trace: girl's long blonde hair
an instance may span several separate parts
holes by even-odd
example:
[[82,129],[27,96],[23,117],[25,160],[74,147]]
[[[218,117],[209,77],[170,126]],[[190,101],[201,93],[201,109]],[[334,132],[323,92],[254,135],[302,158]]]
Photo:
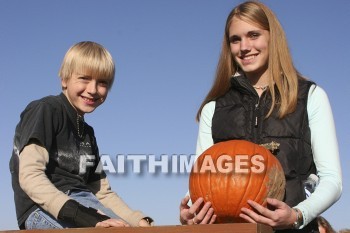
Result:
[[231,54],[229,36],[229,29],[233,16],[268,31],[270,35],[269,46],[268,72],[269,82],[269,89],[272,99],[272,105],[266,117],[270,116],[275,107],[277,107],[279,118],[283,118],[288,114],[294,111],[297,103],[298,83],[298,79],[303,77],[297,71],[294,66],[288,46],[286,37],[283,29],[277,18],[269,8],[263,4],[257,1],[247,1],[234,8],[230,13],[227,18],[221,52],[218,63],[214,82],[209,92],[199,108],[196,119],[199,120],[201,112],[205,104],[222,96],[230,89],[230,79],[236,72],[238,67]]

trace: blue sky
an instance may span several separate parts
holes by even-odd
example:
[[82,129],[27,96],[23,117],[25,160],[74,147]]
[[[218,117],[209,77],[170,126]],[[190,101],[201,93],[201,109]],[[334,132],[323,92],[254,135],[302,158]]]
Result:
[[[212,82],[220,49],[226,17],[230,10],[241,1],[229,0],[148,0],[99,0],[54,1],[34,0],[30,1],[10,0],[0,0],[0,95],[3,102],[0,126],[0,154],[3,161],[0,165],[1,178],[0,187],[1,192],[0,205],[2,209],[0,230],[17,229],[10,175],[8,164],[11,155],[13,134],[21,112],[30,101],[48,95],[60,94],[60,83],[57,75],[61,61],[67,49],[76,42],[90,40],[103,44],[112,54],[116,62],[116,81],[105,104],[91,114],[86,116],[86,121],[94,127],[101,154],[108,154],[113,158],[118,154],[189,155],[194,154],[198,127],[195,121],[195,115]],[[295,0],[291,1],[265,0],[264,2],[273,9],[285,29],[295,64],[299,71],[325,89],[331,102],[337,130],[343,173],[343,194],[340,200],[323,214],[336,229],[350,227],[346,211],[350,205],[349,169],[350,113],[348,103],[350,96],[349,73],[349,48],[350,0],[325,1],[311,0]],[[157,225],[178,225],[179,203],[187,190],[189,174],[135,174],[131,172],[123,175],[110,173],[109,178],[113,189],[133,208],[140,209],[154,218]]]

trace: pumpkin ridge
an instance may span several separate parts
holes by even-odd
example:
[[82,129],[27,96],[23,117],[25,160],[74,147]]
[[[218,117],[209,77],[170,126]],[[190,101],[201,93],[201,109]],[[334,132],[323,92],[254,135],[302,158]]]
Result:
[[[253,176],[251,169],[250,172],[250,176],[248,188],[251,184],[257,187],[261,187],[264,182],[266,174],[264,170],[264,174],[261,173],[260,176],[262,178],[258,179],[257,180],[257,176]],[[265,160],[267,156],[263,153],[260,153],[260,147],[254,144],[253,153],[251,153],[251,158],[255,155],[259,155],[263,156],[264,160]],[[260,189],[254,194],[255,197],[250,199],[252,200],[259,203],[261,199],[261,195],[263,195],[262,191],[264,190]],[[249,204],[245,203],[245,206],[253,210],[253,209]],[[255,184],[253,178],[254,178],[255,177]],[[246,199],[248,200],[249,199],[245,197],[245,199]],[[258,183],[256,182],[259,181]],[[251,194],[250,192],[249,194]],[[263,154],[265,155],[262,155]]]
[[[249,177],[247,177],[248,183],[247,181],[244,188],[244,192],[242,194],[240,199],[238,203],[238,208],[236,208],[235,216],[239,216],[240,210],[241,212],[242,204],[242,203],[246,196],[247,192],[247,186],[248,188],[251,182],[251,175],[250,173],[252,172],[249,172]],[[249,158],[251,153],[247,153]],[[246,144],[245,143],[243,140],[242,143],[242,144]],[[246,205],[246,204],[245,204],[242,205],[248,207]],[[238,154],[236,153],[235,153],[236,155]],[[242,145],[244,146],[246,145]]]
[[[226,185],[226,203],[230,203],[228,204],[227,204],[225,209],[225,213],[227,216],[230,211],[230,208],[232,208],[230,201],[230,198],[232,198],[232,192],[230,192],[230,185],[232,181],[232,177],[229,177],[228,174],[225,178],[228,185]],[[229,153],[226,153],[229,155],[234,153],[233,150],[234,152],[234,147],[231,147]],[[233,157],[231,156],[230,156],[231,158]],[[235,171],[230,171],[233,172]]]
[[249,172],[249,177],[247,177],[248,181],[245,186],[244,191],[244,192],[239,203],[239,208],[237,208],[236,213],[237,216],[239,216],[239,214],[241,211],[241,209],[243,206],[248,207],[246,203],[241,203],[243,202],[242,200],[246,199],[248,188],[246,187],[249,187],[252,182],[251,176],[251,172]]
[[[274,187],[274,186],[277,182],[277,177],[278,173],[277,170],[277,166],[276,162],[269,166],[271,167],[270,171],[268,175],[269,175],[269,180],[272,184],[268,187]],[[271,188],[268,190],[267,197],[271,198],[269,197],[277,198],[275,194],[276,192],[277,191],[273,188]],[[273,157],[274,160],[277,160],[277,158]]]
[[[260,202],[260,200],[263,200],[262,205],[265,206],[266,204],[266,198],[267,194],[266,190],[262,189],[260,189],[254,200],[256,202]],[[259,187],[261,187],[265,184],[266,187],[268,183],[267,169],[265,169],[264,168],[263,175],[262,173],[263,177],[261,180],[261,184],[260,182]],[[266,168],[269,167],[270,163],[270,161],[269,156],[266,156],[266,149],[264,148],[260,148],[263,149],[265,153],[261,153],[259,154],[264,154],[264,165]]]
[[[278,170],[283,168],[280,165],[280,164],[275,163],[271,170],[272,176],[273,174],[273,179],[270,180],[273,181],[273,185],[269,186],[272,187],[273,187],[269,193],[268,197],[272,197],[271,196],[279,200],[282,200],[284,195],[284,191],[285,181],[284,175],[282,178],[280,173],[278,173]],[[275,158],[276,160],[278,159],[276,158]]]
[[[199,170],[199,174],[197,175],[198,177],[200,190],[198,191],[200,191],[198,196],[197,199],[200,197],[204,197],[203,198],[205,203],[206,199],[207,194],[206,194],[203,196],[203,195],[205,191],[204,187],[203,189],[204,183],[205,182],[200,182],[200,175],[201,167]],[[206,171],[205,173],[203,173],[205,176],[207,180],[209,180],[210,183],[210,180],[208,176],[210,175],[210,173],[207,175]],[[202,165],[203,163],[204,157],[203,159],[202,157],[201,162],[200,164]]]
[[[221,189],[214,189],[215,192],[213,194],[213,199],[215,199],[218,197],[216,196],[225,195],[223,198],[225,199],[226,203],[227,203],[229,196],[228,194],[227,196],[227,192],[223,193],[221,187],[219,188]],[[216,156],[214,157],[213,155],[213,160],[215,160],[214,164],[217,165],[218,156],[219,157],[222,155],[219,148],[217,148],[214,153]],[[218,210],[223,207],[221,206],[223,205],[218,205],[220,204],[212,201],[212,206],[214,210]],[[224,176],[220,173],[219,175],[219,173],[216,165],[216,172],[213,176],[213,180],[214,179],[216,175],[217,177],[218,175],[222,177]],[[220,211],[226,214],[227,212],[227,205],[225,205],[223,209]],[[224,177],[222,183],[227,183],[227,177]],[[220,142],[223,144],[226,142]],[[227,185],[225,185],[226,187],[227,189]]]

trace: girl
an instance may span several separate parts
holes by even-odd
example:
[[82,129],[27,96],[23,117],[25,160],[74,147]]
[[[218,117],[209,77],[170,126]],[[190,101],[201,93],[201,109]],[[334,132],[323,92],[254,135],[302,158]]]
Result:
[[[268,143],[274,141],[280,144],[276,155],[283,167],[287,183],[284,202],[273,199],[267,199],[269,208],[265,208],[254,201],[247,201],[254,211],[242,207],[240,217],[248,222],[265,224],[277,229],[304,229],[300,232],[310,232],[318,230],[317,223],[314,219],[338,200],[341,194],[342,186],[341,174],[337,142],[332,113],[327,96],[324,90],[298,73],[293,64],[283,29],[273,12],[262,3],[255,1],[247,1],[234,8],[227,18],[222,48],[214,83],[198,112],[197,119],[200,123],[196,154],[200,154],[215,143],[228,140],[239,139],[247,140],[259,144]],[[214,223],[216,216],[210,203],[203,204],[202,197],[190,206],[188,204],[189,199],[188,195],[182,201],[180,207],[180,220],[184,224]],[[311,174],[318,174],[320,182],[314,193],[306,200],[303,182]]]

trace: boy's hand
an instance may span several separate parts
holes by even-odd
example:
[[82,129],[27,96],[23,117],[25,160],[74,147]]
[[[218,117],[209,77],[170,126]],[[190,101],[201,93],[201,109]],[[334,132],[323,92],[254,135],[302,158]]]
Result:
[[90,207],[86,207],[82,205],[76,201],[71,199],[66,202],[61,209],[58,215],[58,219],[71,224],[77,227],[95,227],[99,222],[103,222],[110,219],[108,216],[98,213],[98,210],[95,209]]
[[116,227],[129,227],[130,225],[122,220],[120,219],[107,219],[107,220],[100,222],[97,223],[95,227],[97,228],[101,228]]
[[152,225],[144,219],[142,219],[140,220],[138,225],[141,227],[149,227]]

